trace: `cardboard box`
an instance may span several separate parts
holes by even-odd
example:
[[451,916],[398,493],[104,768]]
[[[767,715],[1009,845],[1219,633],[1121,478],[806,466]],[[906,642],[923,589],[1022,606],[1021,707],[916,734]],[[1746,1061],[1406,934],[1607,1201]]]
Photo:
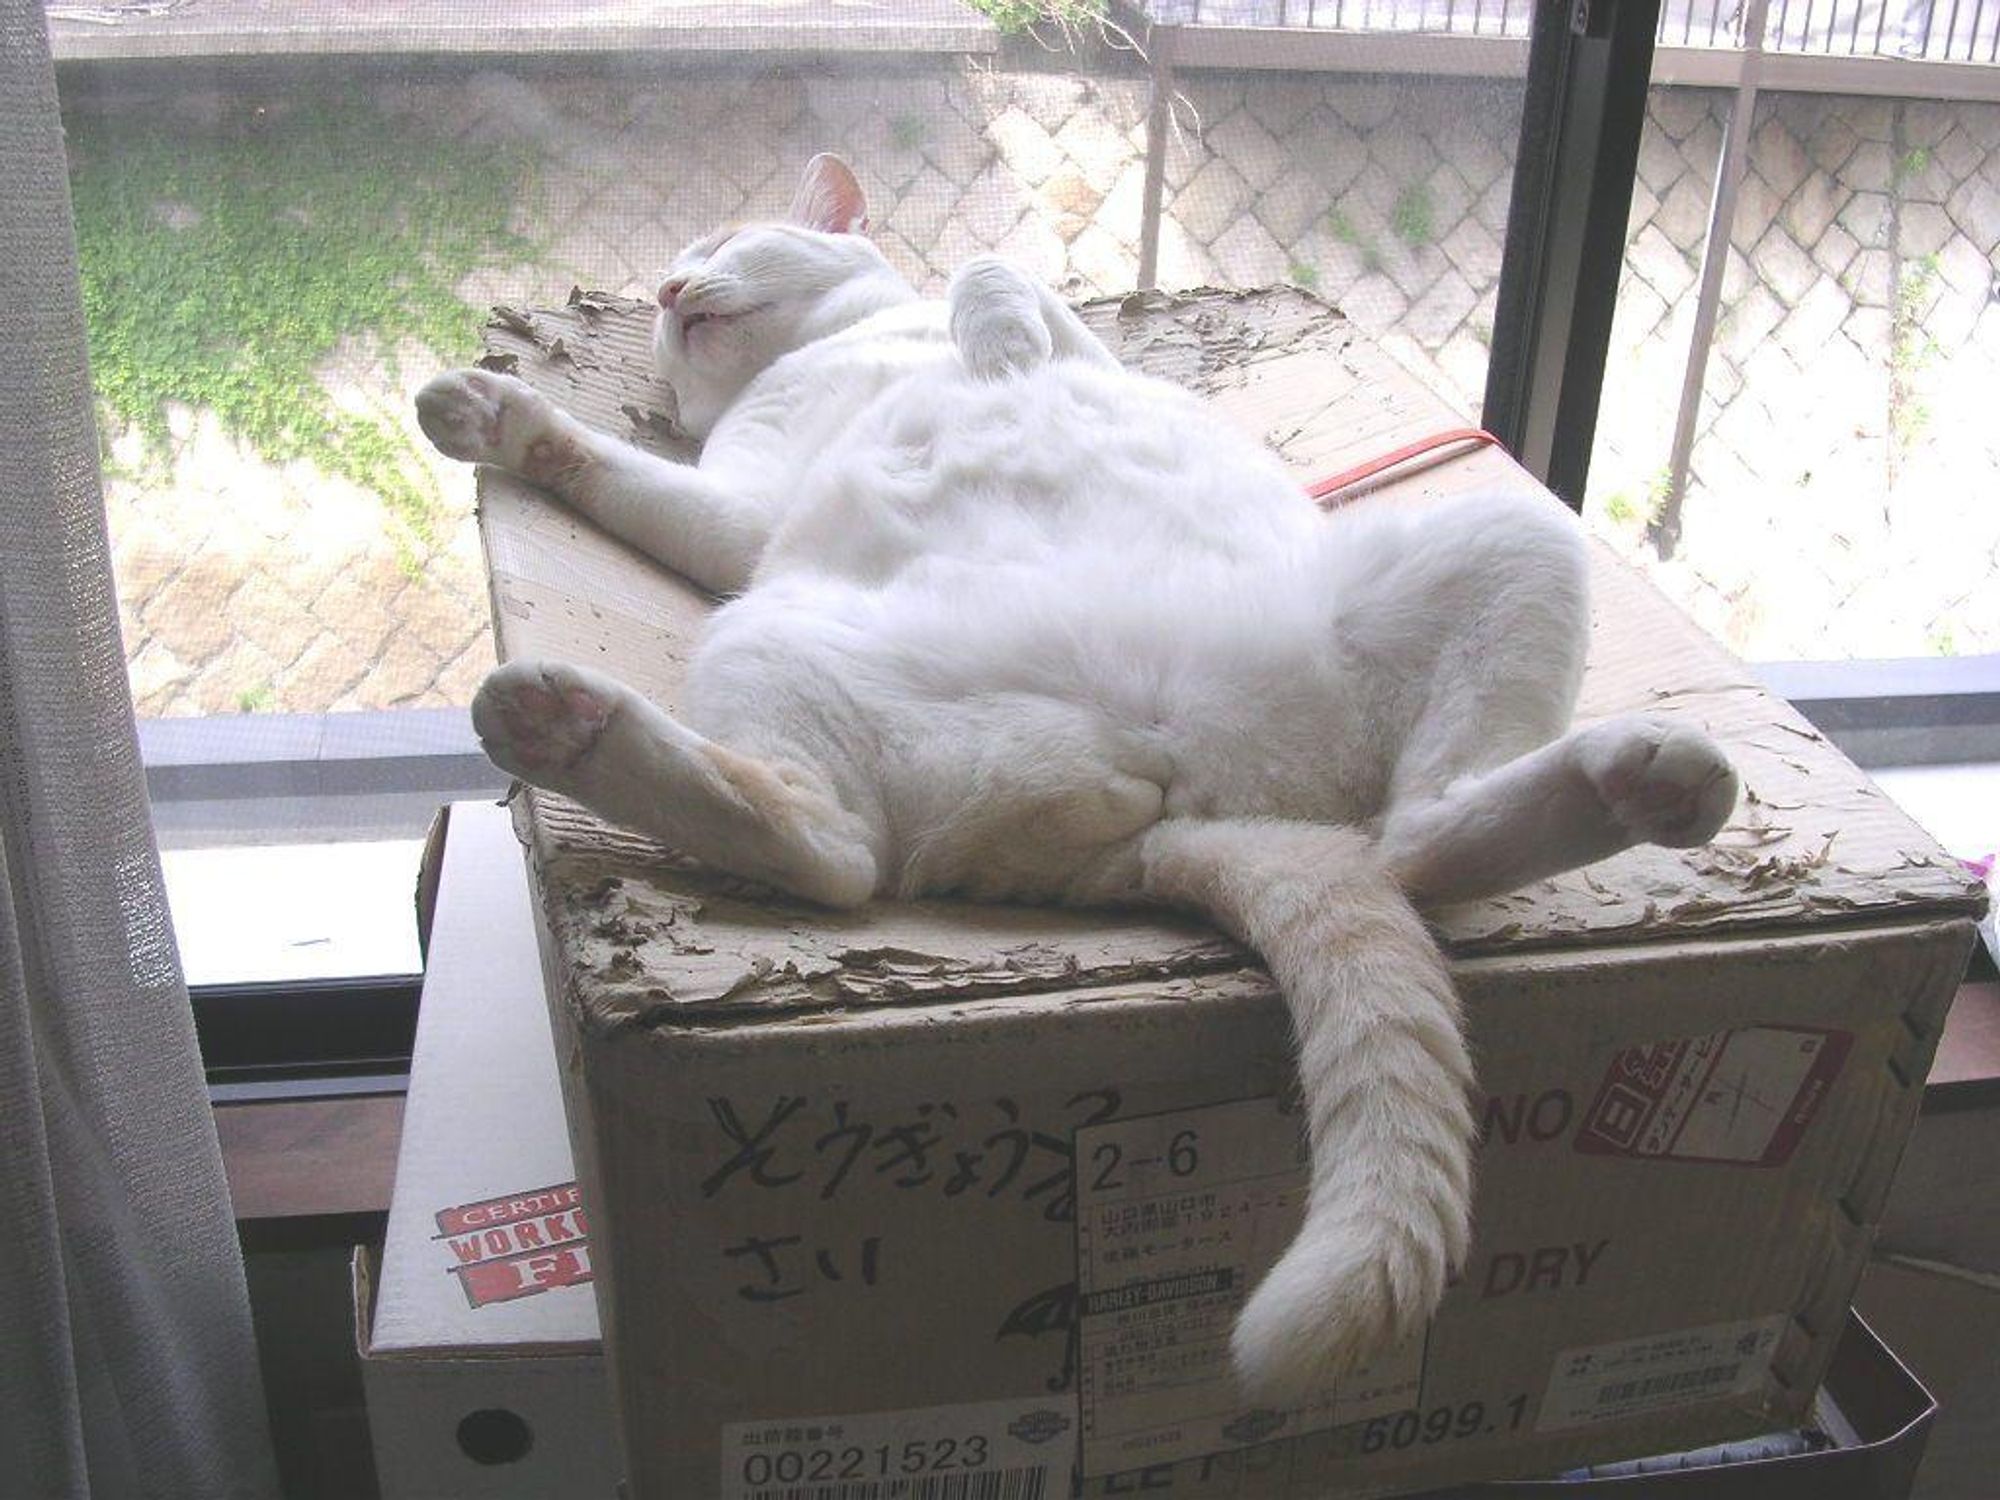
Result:
[[[1729,745],[1748,790],[1737,821],[1714,849],[1643,849],[1532,889],[1437,914],[1464,998],[1484,1095],[1475,1250],[1424,1341],[1300,1411],[1245,1409],[1226,1379],[1221,1340],[1243,1295],[1295,1226],[1300,1177],[1285,1010],[1261,969],[1206,928],[1149,915],[896,903],[838,916],[770,898],[539,794],[516,803],[534,880],[566,1094],[593,1222],[606,1341],[632,1493],[639,1500],[760,1499],[831,1482],[840,1500],[971,1493],[1017,1500],[1079,1492],[1273,1500],[1408,1491],[1708,1443],[1797,1422],[1829,1365],[1981,906],[1980,889],[1810,727],[1600,547],[1586,717],[1636,709],[1693,719]],[[1087,314],[1124,357],[1197,386],[1312,476],[1457,422],[1340,318],[1302,294],[1213,295],[1100,303]],[[505,476],[485,473],[480,503],[501,652],[592,662],[669,704],[706,605],[698,594]],[[587,297],[492,335],[496,355],[589,421],[663,445],[670,397],[649,384],[644,306]],[[1370,503],[1411,503],[1462,489],[1540,491],[1504,455],[1490,450],[1406,477]]]
[[467,802],[448,809],[420,887],[435,910],[426,926],[428,958],[396,1179],[381,1265],[363,1253],[356,1260],[357,1338],[380,1485],[385,1500],[490,1500],[494,1497],[613,1496],[618,1471],[591,1278],[590,1227],[575,1182],[523,869],[506,809]]

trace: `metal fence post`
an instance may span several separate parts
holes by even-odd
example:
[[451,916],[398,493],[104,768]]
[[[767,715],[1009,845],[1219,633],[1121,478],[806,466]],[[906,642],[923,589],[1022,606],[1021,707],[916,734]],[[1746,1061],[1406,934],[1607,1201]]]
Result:
[[1692,333],[1668,467],[1668,483],[1659,516],[1648,526],[1648,536],[1662,560],[1671,558],[1681,537],[1683,506],[1707,369],[1718,317],[1721,288],[1731,243],[1737,202],[1745,170],[1758,95],[1769,0],[1751,0],[1745,19],[1743,63],[1718,164]]
[[1152,291],[1157,285],[1159,244],[1163,211],[1165,161],[1169,134],[1173,126],[1172,101],[1176,86],[1173,62],[1174,43],[1180,28],[1167,24],[1147,27],[1145,46],[1151,74],[1151,92],[1146,131],[1146,150],[1136,287]]

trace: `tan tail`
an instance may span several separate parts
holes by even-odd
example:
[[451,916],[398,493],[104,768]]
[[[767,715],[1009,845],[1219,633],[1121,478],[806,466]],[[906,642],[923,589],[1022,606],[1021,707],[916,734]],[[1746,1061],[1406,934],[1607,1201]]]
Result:
[[1455,994],[1439,950],[1363,835],[1349,829],[1287,822],[1169,820],[1148,832],[1143,849],[1145,887],[1157,897],[1204,911],[1258,950],[1285,992],[1293,1020],[1312,1159],[1308,1210],[1301,1232],[1247,1301],[1235,1329],[1232,1354],[1247,1394],[1276,1404],[1306,1398],[1422,1328],[1467,1249],[1470,1214],[1471,1075]]

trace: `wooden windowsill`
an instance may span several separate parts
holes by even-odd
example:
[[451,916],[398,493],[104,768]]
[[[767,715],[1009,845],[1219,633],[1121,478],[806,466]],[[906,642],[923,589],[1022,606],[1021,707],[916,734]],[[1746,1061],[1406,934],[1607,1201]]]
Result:
[[337,1215],[386,1213],[391,1197],[404,1108],[401,1094],[219,1105],[213,1109],[236,1218],[239,1223]]
[[1962,983],[1950,1012],[1927,1083],[1927,1102],[1941,1102],[1944,1096],[1987,1090],[2000,1082],[2000,981],[1985,980]]

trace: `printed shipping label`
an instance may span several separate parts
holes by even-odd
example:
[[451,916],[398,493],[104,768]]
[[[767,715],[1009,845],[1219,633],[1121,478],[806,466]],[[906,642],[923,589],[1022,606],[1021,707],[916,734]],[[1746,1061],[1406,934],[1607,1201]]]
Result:
[[1076,1447],[1076,1423],[1070,1399],[1044,1397],[873,1413],[731,1423],[721,1429],[721,1500],[1067,1500]]
[[1098,1125],[1075,1132],[1080,1407],[1083,1473],[1089,1477],[1221,1452],[1398,1412],[1418,1404],[1423,1364],[1421,1342],[1377,1362],[1311,1405],[1283,1411],[1241,1406],[1229,1364],[1228,1338],[1241,1305],[1298,1228],[1307,1189],[1306,1157],[1298,1123],[1268,1098]]
[[1805,1028],[1755,1027],[1628,1048],[1617,1056],[1574,1141],[1578,1152],[1694,1162],[1779,1166],[1789,1160],[1839,1072],[1853,1040],[1849,1032]]
[[1667,1410],[1757,1390],[1764,1384],[1785,1316],[1776,1314],[1765,1318],[1708,1325],[1609,1344],[1565,1351],[1557,1356],[1536,1422],[1537,1433],[1553,1432]]
[[434,1216],[440,1232],[434,1238],[445,1243],[453,1260],[447,1269],[458,1278],[469,1305],[475,1309],[563,1287],[588,1283],[592,1278],[587,1219],[576,1182],[570,1182],[439,1210]]

